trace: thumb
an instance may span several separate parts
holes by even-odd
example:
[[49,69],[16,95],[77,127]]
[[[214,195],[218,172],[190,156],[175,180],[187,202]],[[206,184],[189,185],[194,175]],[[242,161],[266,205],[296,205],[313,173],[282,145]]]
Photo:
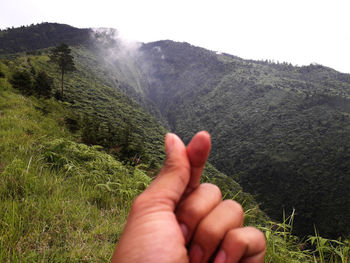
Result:
[[176,206],[184,192],[188,184],[190,177],[190,164],[185,146],[181,139],[176,134],[168,133],[165,138],[165,148],[167,157],[164,166],[157,177],[143,194],[146,199],[150,198],[154,200],[154,204],[159,203],[166,206],[166,209],[174,211]]

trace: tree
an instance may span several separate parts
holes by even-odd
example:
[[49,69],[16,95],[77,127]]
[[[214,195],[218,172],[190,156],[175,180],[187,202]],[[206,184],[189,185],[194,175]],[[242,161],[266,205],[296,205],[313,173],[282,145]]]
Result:
[[13,75],[11,79],[10,80],[11,85],[12,83],[13,88],[20,90],[23,94],[28,95],[32,95],[32,81],[31,74],[27,71],[16,71]]
[[131,161],[133,165],[135,165],[140,162],[141,158],[141,156],[144,162],[148,161],[148,157],[145,156],[144,143],[140,139],[136,137],[133,131],[134,127],[131,119],[127,118],[126,120],[125,118],[125,127],[121,132],[121,136],[120,145],[122,149],[121,148],[120,155],[121,159]]
[[64,75],[66,72],[75,70],[75,67],[73,57],[70,53],[71,53],[71,50],[68,45],[64,44],[61,44],[53,49],[50,54],[49,56],[50,58],[50,62],[54,63],[59,67],[61,75],[61,94],[63,97],[63,91]]
[[82,131],[81,136],[82,142],[88,145],[98,145],[100,141],[100,132],[99,134],[100,127],[100,123],[95,119],[90,118],[87,116],[85,116],[82,122],[82,126],[81,131]]
[[38,96],[42,96],[46,98],[52,97],[51,96],[53,82],[53,79],[49,76],[48,76],[46,72],[42,71],[41,71],[36,75],[34,85],[34,90]]

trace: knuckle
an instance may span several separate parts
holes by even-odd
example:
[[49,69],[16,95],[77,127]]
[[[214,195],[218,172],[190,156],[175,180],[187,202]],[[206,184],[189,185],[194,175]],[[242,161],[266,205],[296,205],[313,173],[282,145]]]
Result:
[[254,236],[257,245],[256,248],[259,251],[265,251],[266,249],[266,239],[264,233],[257,229],[258,228],[252,227],[246,227],[244,228],[248,230],[246,231],[250,231],[252,236]]
[[193,219],[197,220],[203,213],[203,207],[199,204],[189,203],[183,207],[183,212],[189,219]]
[[148,203],[148,199],[147,198],[144,194],[141,194],[135,198],[133,202],[132,207],[131,206],[132,211],[138,211],[144,208],[147,203]]
[[221,192],[219,188],[215,185],[211,184],[201,184],[194,194],[191,200],[191,197],[181,204],[177,212],[180,218],[184,219],[184,221],[198,221],[210,212],[221,200]]
[[246,249],[248,254],[257,254],[265,251],[266,249],[266,242],[265,237],[263,233],[257,229],[253,227],[244,227],[246,228],[235,229],[231,229],[226,235],[225,240],[227,244],[230,244],[230,246],[239,247],[245,248]]
[[240,235],[235,229],[231,229],[226,235],[226,240],[227,238],[228,243],[233,244],[237,245],[235,246],[241,245],[245,245],[246,241],[244,237],[245,237],[244,235]]
[[220,231],[212,224],[202,224],[201,226],[200,224],[198,231],[199,235],[197,237],[197,242],[201,243],[202,246],[206,248],[210,247],[213,244],[218,243],[221,238],[222,238],[221,235]]
[[241,205],[235,201],[234,201],[230,199],[226,200],[225,201],[224,199],[223,204],[231,209],[234,213],[236,215],[241,219],[243,220],[244,216],[244,211]]
[[217,185],[208,183],[204,183],[200,185],[203,189],[204,188],[207,193],[212,193],[210,194],[214,196],[218,199],[221,199],[222,198],[222,194],[220,189]]
[[200,205],[196,205],[193,203],[182,203],[184,204],[180,206],[177,212],[177,217],[178,217],[180,221],[184,222],[188,225],[192,225],[191,222],[195,222],[198,220],[202,213],[202,207],[201,209]]

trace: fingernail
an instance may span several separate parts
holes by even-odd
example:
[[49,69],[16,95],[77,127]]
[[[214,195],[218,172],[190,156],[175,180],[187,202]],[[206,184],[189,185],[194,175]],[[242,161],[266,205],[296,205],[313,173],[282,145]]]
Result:
[[193,245],[190,251],[190,262],[193,263],[200,263],[202,259],[203,255],[203,252],[200,246],[196,244],[194,245]]
[[182,223],[181,222],[180,227],[184,237],[185,241],[187,241],[188,229],[186,225]]
[[165,137],[165,150],[167,155],[171,154],[170,153],[173,149],[175,141],[174,134],[170,133],[167,133]]
[[225,263],[226,261],[226,254],[224,250],[220,250],[217,254],[216,259],[215,257],[214,263]]

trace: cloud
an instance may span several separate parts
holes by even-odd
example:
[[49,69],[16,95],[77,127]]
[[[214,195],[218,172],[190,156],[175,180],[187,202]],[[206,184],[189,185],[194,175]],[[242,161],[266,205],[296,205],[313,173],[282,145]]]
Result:
[[110,28],[92,28],[92,37],[95,43],[96,47],[100,50],[101,54],[105,59],[112,60],[118,60],[139,55],[139,49],[143,43],[123,38],[117,29]]

